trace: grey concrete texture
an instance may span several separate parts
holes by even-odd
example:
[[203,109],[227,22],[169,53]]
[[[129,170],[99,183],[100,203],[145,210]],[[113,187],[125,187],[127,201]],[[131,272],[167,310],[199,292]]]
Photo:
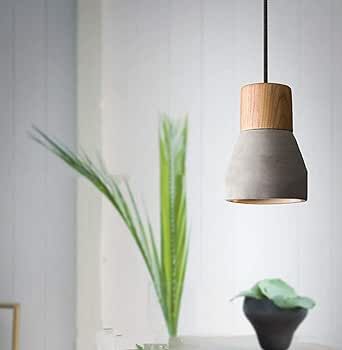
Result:
[[302,156],[295,138],[291,131],[274,129],[255,129],[251,130],[242,131],[236,144],[231,159],[226,178],[226,200],[239,203],[254,204],[277,204],[301,202],[307,200],[307,170]]

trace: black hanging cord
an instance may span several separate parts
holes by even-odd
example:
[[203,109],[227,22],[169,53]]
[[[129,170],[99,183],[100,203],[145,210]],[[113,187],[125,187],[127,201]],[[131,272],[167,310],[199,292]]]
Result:
[[264,40],[264,83],[267,83],[268,81],[268,1],[266,0],[264,0],[264,29],[263,27]]

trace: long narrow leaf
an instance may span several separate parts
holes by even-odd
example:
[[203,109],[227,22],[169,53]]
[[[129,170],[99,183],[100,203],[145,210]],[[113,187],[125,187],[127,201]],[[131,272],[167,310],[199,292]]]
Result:
[[172,334],[177,334],[178,319],[186,268],[187,253],[186,234],[187,229],[186,216],[185,164],[186,156],[187,130],[187,122],[174,122],[165,116],[161,123],[160,132],[160,174],[161,196],[161,246],[163,271],[166,278],[166,298],[170,316],[169,323],[169,332]]

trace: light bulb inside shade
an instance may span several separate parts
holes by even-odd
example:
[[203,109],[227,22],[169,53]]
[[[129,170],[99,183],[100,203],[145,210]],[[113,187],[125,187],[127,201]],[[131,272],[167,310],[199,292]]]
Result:
[[227,201],[240,204],[244,204],[263,205],[284,204],[298,203],[306,201],[305,199],[291,198],[266,198],[262,199],[239,199],[227,200]]

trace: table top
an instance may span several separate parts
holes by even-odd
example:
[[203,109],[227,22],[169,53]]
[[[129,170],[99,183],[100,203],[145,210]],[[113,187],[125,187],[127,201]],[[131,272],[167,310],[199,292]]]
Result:
[[[208,337],[186,336],[181,336],[176,339],[170,343],[170,348],[173,350],[193,350],[197,349],[204,350],[259,350],[261,349],[259,345],[255,336],[245,336],[223,337]],[[310,343],[300,342],[294,341],[289,350],[337,350],[332,348],[322,345]]]

